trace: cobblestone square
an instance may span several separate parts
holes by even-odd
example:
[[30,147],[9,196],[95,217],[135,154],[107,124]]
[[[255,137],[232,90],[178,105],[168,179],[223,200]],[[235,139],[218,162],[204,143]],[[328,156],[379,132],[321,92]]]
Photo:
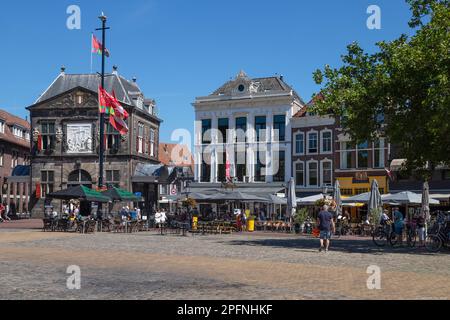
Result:
[[[380,249],[373,246],[370,239],[354,238],[343,238],[333,241],[331,251],[327,253],[318,253],[318,239],[285,234],[263,233],[202,236],[160,236],[155,231],[133,234],[98,233],[93,235],[84,235],[69,233],[45,233],[37,229],[6,229],[3,224],[0,233],[0,299],[170,299],[275,299],[450,299],[450,256],[447,251],[437,254],[430,254],[423,250],[402,248],[396,250]],[[66,285],[68,277],[67,267],[75,264],[81,268],[81,290],[69,290]],[[381,289],[368,290],[367,285],[367,268],[374,265],[381,269]]]

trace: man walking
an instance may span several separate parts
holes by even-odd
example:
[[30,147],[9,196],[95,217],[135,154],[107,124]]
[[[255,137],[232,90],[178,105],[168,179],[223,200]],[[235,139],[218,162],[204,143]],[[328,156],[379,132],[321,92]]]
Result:
[[324,205],[321,212],[319,214],[317,219],[317,223],[320,231],[320,247],[319,252],[323,251],[328,252],[329,247],[330,243],[331,235],[335,233],[335,225],[333,220],[333,216],[328,210],[328,206]]

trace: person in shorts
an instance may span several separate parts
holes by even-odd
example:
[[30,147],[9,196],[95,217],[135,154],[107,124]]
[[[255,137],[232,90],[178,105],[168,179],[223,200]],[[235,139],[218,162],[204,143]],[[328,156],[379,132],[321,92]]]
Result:
[[416,217],[417,230],[418,232],[419,242],[419,246],[422,247],[423,247],[425,243],[426,234],[425,221],[426,223],[424,216],[421,214]]
[[317,224],[320,231],[320,245],[319,252],[323,251],[328,252],[332,233],[335,233],[335,225],[333,220],[333,216],[328,210],[328,206],[324,205],[318,216],[317,220]]

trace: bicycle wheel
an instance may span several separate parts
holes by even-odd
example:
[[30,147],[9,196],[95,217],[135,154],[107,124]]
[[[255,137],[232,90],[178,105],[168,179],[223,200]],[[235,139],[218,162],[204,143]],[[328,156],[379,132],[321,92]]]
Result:
[[372,238],[375,245],[379,247],[383,247],[386,245],[387,241],[387,235],[385,231],[384,230],[380,230],[378,229],[372,234]]
[[417,232],[415,231],[409,231],[407,237],[407,242],[410,248],[411,246],[411,248],[415,247],[416,243],[417,236]]
[[441,249],[442,245],[442,240],[439,236],[435,235],[428,235],[426,239],[425,245],[426,249],[430,252],[437,252]]
[[391,232],[389,236],[389,242],[392,247],[398,246],[400,242],[400,237],[402,236],[394,232]]

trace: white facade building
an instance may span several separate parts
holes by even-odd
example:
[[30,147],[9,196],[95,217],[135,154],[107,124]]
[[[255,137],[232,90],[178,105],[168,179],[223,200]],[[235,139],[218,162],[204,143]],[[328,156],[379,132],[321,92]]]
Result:
[[285,183],[290,179],[292,173],[291,164],[292,136],[291,119],[305,104],[293,89],[283,81],[283,77],[272,77],[251,79],[242,70],[234,80],[229,81],[209,96],[198,97],[193,105],[195,109],[195,181],[205,183],[216,183],[225,182],[228,175],[237,183],[265,184],[274,182]]

